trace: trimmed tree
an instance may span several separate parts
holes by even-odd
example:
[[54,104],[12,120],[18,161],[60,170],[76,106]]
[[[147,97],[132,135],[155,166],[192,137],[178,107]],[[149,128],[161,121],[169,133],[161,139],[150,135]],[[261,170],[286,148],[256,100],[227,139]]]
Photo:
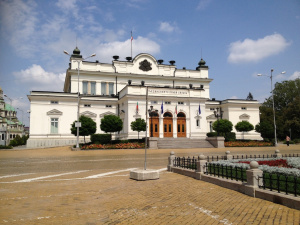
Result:
[[117,116],[113,115],[107,115],[102,118],[101,120],[100,129],[106,133],[118,132],[122,130],[123,128],[123,123],[121,119]]
[[233,123],[226,119],[222,119],[215,121],[212,126],[213,130],[215,130],[218,134],[218,135],[220,134],[224,136],[225,136],[227,132],[228,133],[232,131]]
[[254,129],[254,126],[250,123],[247,121],[240,121],[242,122],[238,122],[235,126],[235,129],[239,132],[243,132],[243,140],[244,138],[244,132],[246,132],[250,131]]
[[146,131],[146,123],[144,119],[141,119],[139,118],[135,120],[136,121],[131,122],[131,128],[133,131],[137,131],[138,133],[138,140],[139,138],[139,132],[142,131]]
[[[84,136],[84,141],[86,144],[85,137],[93,134],[96,132],[96,122],[95,122],[90,118],[83,115],[79,117],[79,122],[81,122],[81,127],[79,127],[79,136]],[[75,122],[77,121],[74,121],[71,125],[71,133],[76,136],[77,136],[77,127],[75,127]]]

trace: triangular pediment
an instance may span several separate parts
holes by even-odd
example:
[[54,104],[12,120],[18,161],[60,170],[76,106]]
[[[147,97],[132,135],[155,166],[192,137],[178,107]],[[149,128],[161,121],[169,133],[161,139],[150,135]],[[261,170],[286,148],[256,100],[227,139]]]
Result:
[[215,115],[213,114],[212,114],[208,116],[207,115],[206,119],[216,119]]
[[239,116],[239,119],[249,119],[251,117],[247,114],[243,114]]
[[116,117],[116,114],[111,112],[107,112],[100,114],[100,118],[104,118],[104,116],[109,115],[115,115]]
[[48,110],[47,115],[60,115],[64,114],[60,111],[56,109],[54,109],[49,111]]
[[82,112],[81,115],[91,118],[96,118],[97,116],[98,115],[94,113],[89,111],[84,111],[86,112]]

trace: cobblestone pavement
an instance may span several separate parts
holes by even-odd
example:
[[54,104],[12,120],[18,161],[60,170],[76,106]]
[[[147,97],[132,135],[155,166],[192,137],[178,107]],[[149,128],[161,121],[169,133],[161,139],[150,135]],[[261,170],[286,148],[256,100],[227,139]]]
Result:
[[[66,147],[49,149],[4,151],[0,151],[0,224],[84,224],[88,225],[97,224],[248,224],[300,224],[300,211],[267,201],[250,197],[243,194],[208,183],[165,171],[167,159],[170,150],[148,150],[148,164],[151,169],[160,169],[160,180],[138,181],[129,179],[129,171],[133,168],[143,167],[143,150],[129,150],[73,152]],[[175,154],[180,155],[217,154],[224,153],[226,149],[195,149],[183,150],[175,149]],[[280,146],[281,153],[300,153],[300,146],[292,146],[288,149],[284,146]],[[253,154],[259,150],[253,148],[241,149],[229,149],[234,153],[245,151]],[[264,152],[274,153],[275,148],[264,148]]]

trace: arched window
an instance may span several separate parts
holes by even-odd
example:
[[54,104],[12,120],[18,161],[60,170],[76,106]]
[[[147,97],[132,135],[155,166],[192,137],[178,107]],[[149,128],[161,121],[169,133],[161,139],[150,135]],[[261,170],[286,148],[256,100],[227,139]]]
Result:
[[184,117],[185,118],[186,117],[184,113],[183,112],[179,112],[177,115],[177,117]]
[[166,117],[173,117],[171,113],[170,112],[166,112],[166,114],[165,112],[163,116]]

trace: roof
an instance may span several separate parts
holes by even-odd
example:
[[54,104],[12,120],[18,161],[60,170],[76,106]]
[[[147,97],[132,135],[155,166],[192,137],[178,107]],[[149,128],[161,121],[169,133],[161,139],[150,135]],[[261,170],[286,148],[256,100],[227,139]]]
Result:
[[5,104],[5,110],[10,111],[16,111],[10,104],[6,103]]

